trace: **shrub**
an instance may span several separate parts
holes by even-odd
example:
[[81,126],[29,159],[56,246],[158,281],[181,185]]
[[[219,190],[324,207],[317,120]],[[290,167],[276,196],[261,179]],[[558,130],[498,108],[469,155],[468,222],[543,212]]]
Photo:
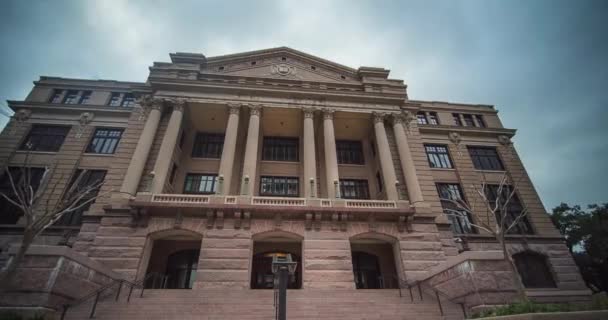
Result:
[[480,312],[472,316],[472,318],[478,318],[510,315],[530,313],[571,312],[572,311],[595,310],[603,310],[608,309],[608,297],[604,295],[598,295],[593,297],[592,303],[587,305],[583,304],[570,304],[566,303],[558,304],[544,304],[532,302],[525,302],[515,303]]

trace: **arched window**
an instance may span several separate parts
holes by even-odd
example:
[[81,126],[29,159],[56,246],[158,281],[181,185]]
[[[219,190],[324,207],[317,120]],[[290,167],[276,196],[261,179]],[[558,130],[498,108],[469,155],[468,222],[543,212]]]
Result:
[[522,280],[523,284],[526,288],[548,288],[557,287],[550,269],[547,263],[546,257],[537,253],[526,251],[513,255],[517,270]]

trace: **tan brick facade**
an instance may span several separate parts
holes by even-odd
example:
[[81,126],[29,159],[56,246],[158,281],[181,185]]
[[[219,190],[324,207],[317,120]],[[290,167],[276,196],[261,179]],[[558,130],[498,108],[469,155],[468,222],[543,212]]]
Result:
[[[450,265],[465,253],[483,255],[498,249],[492,238],[483,234],[454,234],[442,207],[436,183],[460,184],[466,201],[475,208],[484,208],[475,188],[483,175],[489,183],[497,183],[503,171],[476,170],[466,146],[494,147],[505,169],[515,182],[518,197],[528,210],[533,234],[509,236],[510,252],[533,251],[545,255],[557,287],[530,291],[529,295],[550,301],[564,291],[574,296],[587,296],[587,291],[558,231],[554,228],[510,140],[516,130],[504,129],[493,106],[408,100],[404,81],[388,78],[388,69],[362,67],[356,70],[287,48],[279,48],[210,58],[197,54],[171,54],[171,63],[153,63],[147,83],[134,83],[42,77],[25,100],[8,102],[16,113],[0,136],[0,164],[19,165],[28,153],[32,167],[56,164],[49,190],[44,196],[58,202],[76,169],[107,171],[101,195],[84,215],[80,226],[53,226],[38,240],[44,244],[68,243],[75,251],[133,281],[146,277],[152,261],[165,261],[153,251],[155,240],[200,242],[194,270],[192,292],[211,290],[251,290],[260,281],[254,269],[261,263],[254,247],[290,252],[301,258],[301,290],[314,295],[314,290],[340,290],[351,293],[362,287],[389,287],[390,277],[403,284],[441,273],[435,269]],[[27,152],[18,150],[33,124],[71,125],[71,129],[57,152]],[[108,154],[86,153],[96,128],[124,128],[115,152]],[[453,168],[431,168],[424,144],[447,145]],[[187,194],[187,174],[211,175],[218,192]],[[88,104],[65,104],[48,102],[54,92],[92,91]],[[224,136],[221,157],[211,152],[202,156],[194,154],[213,145],[199,141],[199,133]],[[391,249],[376,256],[378,268],[359,266],[353,259],[354,252],[363,256],[384,245]],[[367,199],[352,199],[364,193],[333,182],[329,176],[365,184]],[[265,143],[265,137],[298,139],[295,147],[286,149]],[[6,226],[2,242],[5,248],[18,238],[18,225]],[[297,178],[296,186],[290,185],[262,183],[262,177]],[[359,146],[332,157],[332,144],[350,141]],[[416,123],[418,112],[435,113],[438,123]],[[259,118],[259,131],[254,140],[247,131],[254,116]],[[275,155],[266,147],[298,154],[289,161]],[[246,166],[246,149],[252,151],[256,166]],[[123,106],[129,93],[139,97],[137,104]],[[462,121],[474,116],[472,125],[457,126],[453,114]],[[112,94],[121,96],[118,106],[109,106]],[[308,135],[315,145],[305,149],[303,137]],[[313,116],[313,129],[304,125],[305,116]],[[78,233],[75,237],[61,237],[65,229]],[[306,176],[305,167],[316,167],[314,176]],[[363,158],[348,164],[345,158],[350,156]],[[448,137],[456,132],[459,143]],[[171,249],[163,252],[171,260]],[[261,192],[277,192],[274,197]]]

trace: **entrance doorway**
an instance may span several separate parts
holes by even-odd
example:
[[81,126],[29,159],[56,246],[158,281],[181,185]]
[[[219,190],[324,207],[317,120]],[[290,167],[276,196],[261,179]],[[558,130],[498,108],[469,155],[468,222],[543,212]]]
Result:
[[156,289],[192,289],[195,280],[198,267],[198,262],[201,245],[201,240],[195,240],[159,239],[152,242],[152,248],[146,273],[148,278],[145,284],[145,288]]
[[395,260],[394,248],[392,244],[383,240],[367,238],[369,239],[359,239],[351,240],[351,249],[353,272],[355,284],[357,289],[394,289],[399,287],[399,279],[396,266],[397,261]]
[[302,285],[302,265],[301,252],[302,244],[301,240],[289,237],[279,236],[273,237],[265,237],[259,240],[254,239],[251,274],[251,289],[274,289],[274,275],[272,272],[272,261],[275,256],[282,256],[291,255],[292,261],[297,262],[297,267],[295,273],[291,275],[288,281],[288,289],[300,289]]

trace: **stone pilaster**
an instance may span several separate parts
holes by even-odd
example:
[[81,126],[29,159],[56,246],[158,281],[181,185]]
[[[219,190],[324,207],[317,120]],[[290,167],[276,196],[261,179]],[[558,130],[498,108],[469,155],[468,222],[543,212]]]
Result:
[[154,139],[161,117],[161,111],[163,104],[161,100],[148,97],[141,100],[142,108],[149,108],[150,110],[143,129],[130,162],[120,190],[122,195],[129,195],[134,196],[136,192]]
[[241,195],[254,195],[257,164],[259,139],[260,119],[262,110],[262,106],[258,105],[253,105],[249,107],[250,109],[250,114],[244,158],[242,183],[241,186]]
[[151,193],[162,193],[170,170],[171,171],[172,157],[179,135],[183,118],[183,110],[186,104],[186,101],[181,99],[173,102],[173,110],[159,150],[159,156],[157,159],[153,170],[154,176],[151,189]]
[[304,197],[309,198],[316,197],[317,184],[316,177],[317,176],[316,169],[315,141],[314,132],[314,114],[315,110],[311,108],[303,108],[304,120],[303,140],[304,158],[304,178],[302,183],[304,190]]
[[339,182],[339,177],[337,161],[335,136],[333,120],[334,111],[330,109],[324,109],[323,112],[324,141],[325,157],[326,183],[327,183],[327,198],[339,198],[339,191],[336,195],[336,183]]
[[389,145],[385,127],[384,126],[384,114],[374,113],[373,118],[375,132],[380,160],[382,175],[384,180],[386,193],[388,200],[399,200],[396,184],[397,181]]
[[218,189],[218,193],[227,195],[230,194],[231,179],[234,166],[234,162],[237,138],[238,134],[238,128],[240,109],[240,105],[236,104],[229,104],[228,107],[229,115],[225,134],[223,150],[220,162],[219,175],[223,178],[223,182],[221,185],[223,190]]
[[423,201],[423,197],[410,148],[407,136],[404,127],[404,119],[402,115],[393,115],[393,128],[397,144],[398,151],[406,185],[409,199],[411,204],[420,203]]

